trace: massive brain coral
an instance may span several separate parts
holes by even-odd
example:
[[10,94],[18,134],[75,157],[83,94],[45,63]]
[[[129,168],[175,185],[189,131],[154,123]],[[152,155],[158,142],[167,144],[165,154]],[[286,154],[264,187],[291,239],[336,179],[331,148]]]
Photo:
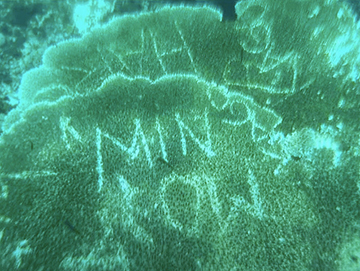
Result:
[[[358,201],[355,170],[346,175],[347,182],[339,186],[333,180],[342,177],[340,158],[345,162],[346,158],[337,140],[340,136],[330,122],[318,127],[329,119],[329,107],[339,105],[344,85],[350,92],[354,78],[350,65],[340,71],[341,57],[335,61],[330,51],[321,47],[322,39],[335,40],[322,26],[323,18],[336,13],[343,6],[327,4],[322,8],[314,4],[322,1],[285,1],[285,7],[272,1],[244,1],[237,5],[238,21],[223,23],[220,11],[207,7],[166,7],[155,12],[117,18],[103,28],[99,28],[79,39],[64,42],[48,49],[43,58],[43,65],[25,74],[21,86],[21,104],[6,117],[0,142],[1,188],[1,266],[10,270],[187,270],[301,270],[335,265],[333,258],[340,254],[342,239],[336,239],[357,215]],[[296,2],[310,23],[303,26],[291,13]],[[339,247],[331,249],[324,240],[339,242]],[[320,96],[325,109],[318,112]],[[345,23],[351,13],[343,9]],[[324,196],[332,202],[330,207],[324,203]],[[285,22],[289,30],[280,31]],[[333,94],[329,86],[340,91]],[[343,203],[340,198],[347,195]]]

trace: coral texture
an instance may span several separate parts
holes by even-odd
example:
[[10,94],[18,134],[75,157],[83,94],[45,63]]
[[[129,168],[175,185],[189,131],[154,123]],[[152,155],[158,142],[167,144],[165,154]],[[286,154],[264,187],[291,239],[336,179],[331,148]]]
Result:
[[[153,12],[122,16],[113,20],[104,27],[94,29],[82,38],[63,42],[46,50],[41,66],[23,75],[20,91],[20,105],[6,116],[0,141],[0,183],[2,188],[0,214],[0,233],[1,267],[12,270],[158,270],[328,270],[348,268],[358,252],[349,250],[348,242],[358,232],[359,204],[359,128],[358,85],[359,52],[354,49],[353,39],[360,33],[353,16],[345,5],[330,1],[252,0],[236,4],[237,21],[223,23],[221,12],[211,7],[169,6]],[[355,243],[351,243],[351,248],[360,247]]]

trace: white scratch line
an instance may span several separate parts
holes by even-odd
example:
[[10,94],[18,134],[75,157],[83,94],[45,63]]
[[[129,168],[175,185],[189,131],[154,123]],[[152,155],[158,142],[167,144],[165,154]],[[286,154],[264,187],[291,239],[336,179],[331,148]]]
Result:
[[187,131],[190,136],[200,148],[202,150],[206,153],[208,157],[212,157],[216,155],[214,151],[211,150],[210,128],[209,122],[207,116],[207,112],[205,115],[205,122],[207,133],[207,139],[205,143],[203,144],[194,134],[189,127],[185,125],[183,121],[180,118],[180,116],[177,112],[175,115],[176,117],[175,121],[176,120],[178,124],[180,130],[183,153],[184,157],[187,153],[186,146],[186,138],[185,140],[183,129]]
[[31,252],[31,249],[29,245],[27,240],[23,240],[21,241],[20,241],[16,249],[15,250],[12,254],[16,261],[16,265],[18,269],[21,266],[22,262],[22,256],[27,254]]
[[248,171],[249,176],[248,181],[247,181],[250,186],[250,192],[253,203],[253,205],[252,205],[245,200],[242,196],[237,196],[231,197],[232,200],[235,206],[244,210],[245,210],[251,215],[258,218],[258,219],[262,219],[264,216],[261,199],[260,198],[260,193],[258,184],[251,170]]
[[63,132],[62,137],[62,138],[66,144],[66,148],[68,149],[70,148],[70,144],[67,137],[66,131],[68,131],[77,141],[82,142],[81,136],[80,135],[73,127],[69,125],[71,118],[69,118],[61,116],[60,119],[60,127]]
[[185,157],[187,153],[186,142],[183,131],[183,124],[181,120],[180,121],[180,116],[177,112],[175,115],[176,119],[175,119],[178,124],[180,130],[181,140],[183,154]]
[[98,179],[99,192],[101,191],[103,183],[103,165],[101,151],[101,131],[97,126],[96,131],[96,137],[97,155],[97,169],[96,167],[99,176]]
[[183,35],[176,22],[175,20],[175,25],[184,44],[184,46],[187,50],[187,54],[188,54],[190,60],[196,74],[198,73],[198,72],[194,63],[194,61],[192,55],[191,56],[190,50],[187,44]]
[[156,40],[152,32],[150,32],[151,36],[153,40],[154,47],[155,53],[162,68],[164,73],[167,74],[165,67],[163,64],[161,57],[158,52],[158,50]]
[[0,198],[2,198],[7,199],[8,195],[8,186],[4,184],[2,184],[1,187],[1,191]]
[[13,179],[22,179],[32,177],[43,177],[52,176],[56,176],[58,173],[50,171],[24,171],[20,173],[18,173],[0,174],[0,177],[5,177]]
[[161,130],[162,130],[158,118],[156,120],[156,128],[158,132],[159,136],[160,145],[162,154],[162,158],[167,162],[168,162],[167,157],[167,153],[165,148],[166,148],[163,138]]
[[12,220],[8,217],[2,216],[0,214],[0,222],[8,223]]
[[151,157],[151,153],[149,147],[147,143],[146,138],[141,128],[140,119],[136,119],[136,131],[139,131],[140,135],[141,135],[142,143],[143,144],[146,155],[148,162],[151,169],[153,165]]
[[262,203],[260,197],[259,185],[258,184],[254,175],[250,169],[249,169],[248,173],[249,175],[248,182],[250,186],[250,191],[252,199],[254,203],[253,209],[256,216],[261,219],[262,217],[263,219],[263,212]]
[[[140,148],[142,144],[145,152],[146,158],[148,162],[150,167],[152,167],[153,166],[150,149],[143,131],[142,130],[141,126],[140,119],[135,119],[135,131],[132,140],[131,146],[129,147],[126,146],[117,139],[110,135],[106,133],[101,134],[112,141],[112,143],[119,147],[120,147],[121,151],[122,151],[129,155],[132,160],[136,159],[140,152]],[[141,142],[139,145],[138,142],[140,139],[141,136]]]

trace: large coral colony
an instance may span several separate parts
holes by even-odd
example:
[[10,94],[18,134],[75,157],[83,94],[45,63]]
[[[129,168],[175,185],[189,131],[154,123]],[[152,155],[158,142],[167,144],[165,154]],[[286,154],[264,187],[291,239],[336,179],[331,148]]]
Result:
[[344,3],[325,0],[249,0],[236,3],[237,20],[223,22],[221,10],[208,6],[166,6],[155,11],[119,16],[104,26],[93,29],[80,38],[68,40],[46,49],[41,66],[24,73],[20,88],[20,104],[6,116],[0,141],[0,251],[0,267],[5,270],[357,270],[360,254],[359,221],[360,202],[359,197],[359,128],[360,104],[358,79],[360,30],[352,12]]

